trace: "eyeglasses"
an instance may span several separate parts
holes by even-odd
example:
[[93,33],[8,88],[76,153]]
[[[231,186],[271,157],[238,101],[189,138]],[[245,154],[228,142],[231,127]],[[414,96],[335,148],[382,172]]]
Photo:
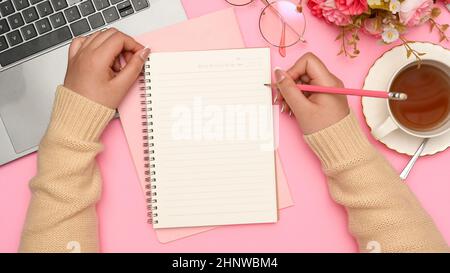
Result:
[[[300,41],[305,43],[304,34],[306,27],[305,18],[302,9],[301,0],[297,5],[288,0],[279,0],[271,2],[267,0],[260,0],[265,6],[260,15],[259,20],[259,27],[262,37],[270,44],[279,48],[280,55],[284,57],[286,56],[286,48],[296,44]],[[233,6],[244,6],[254,2],[254,0],[224,0]]]

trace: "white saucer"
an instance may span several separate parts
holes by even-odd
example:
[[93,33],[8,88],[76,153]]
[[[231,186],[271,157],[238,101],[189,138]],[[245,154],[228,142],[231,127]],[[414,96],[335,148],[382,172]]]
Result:
[[[406,64],[416,61],[414,57],[407,58],[405,47],[402,45],[393,48],[385,53],[378,59],[375,62],[367,74],[364,84],[363,89],[374,90],[387,90],[389,82],[393,74]],[[389,148],[403,154],[413,155],[423,139],[406,134],[403,130],[398,129],[380,140]],[[386,101],[382,99],[363,97],[362,102],[363,111],[367,124],[372,130],[383,123],[388,116],[388,111]],[[443,63],[450,64],[450,51],[438,45],[420,42],[416,42],[410,44],[416,51],[427,53],[421,58],[424,60],[435,60]],[[430,155],[446,150],[450,145],[450,132],[438,137],[430,139],[421,155]]]

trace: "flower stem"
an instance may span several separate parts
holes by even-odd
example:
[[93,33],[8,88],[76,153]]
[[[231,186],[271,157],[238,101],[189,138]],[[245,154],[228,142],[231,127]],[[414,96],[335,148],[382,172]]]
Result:
[[437,23],[432,17],[431,19],[430,17],[429,22],[432,26],[432,28],[434,27],[438,30],[440,37],[440,42],[444,41],[449,41],[449,36],[447,36],[445,32],[448,27],[448,25],[444,25]]
[[344,56],[348,56],[348,53],[346,47],[347,47],[345,42],[345,38],[346,34],[345,29],[346,28],[342,27],[342,48],[344,55]]
[[424,53],[418,52],[418,51],[414,49],[409,45],[410,41],[406,40],[403,36],[400,36],[399,38],[402,42],[407,52],[407,58],[409,58],[411,54],[414,55],[418,63],[417,66],[419,69],[421,66],[422,60],[420,56],[422,56],[426,54]]

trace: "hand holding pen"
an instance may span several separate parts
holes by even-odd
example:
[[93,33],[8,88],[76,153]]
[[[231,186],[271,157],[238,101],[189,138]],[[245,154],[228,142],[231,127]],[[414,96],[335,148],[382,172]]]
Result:
[[[265,84],[269,87],[276,87],[281,92],[276,94],[275,101],[280,101],[281,105],[281,112],[289,112],[290,115],[294,114],[305,134],[309,134],[325,128],[337,122],[348,114],[348,104],[345,95],[365,96],[395,100],[407,100],[407,95],[403,93],[354,89],[344,88],[342,81],[332,74],[316,56],[311,53],[307,53],[300,58],[290,70],[284,71],[277,67],[274,72],[276,80],[276,84]],[[296,84],[300,82],[303,84]]]
[[274,101],[280,103],[282,112],[291,113],[295,116],[304,134],[310,134],[326,128],[339,121],[349,114],[349,108],[346,96],[342,95],[323,93],[311,93],[309,96],[299,91],[296,82],[314,85],[332,87],[344,87],[342,81],[332,74],[320,60],[316,56],[311,53],[305,53],[288,71],[284,71],[278,68],[274,71],[278,89]]

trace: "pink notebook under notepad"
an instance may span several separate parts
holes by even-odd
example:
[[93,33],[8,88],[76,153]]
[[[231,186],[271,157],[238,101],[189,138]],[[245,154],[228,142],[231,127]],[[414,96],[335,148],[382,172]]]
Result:
[[[141,44],[150,46],[152,52],[171,51],[200,50],[236,48],[241,48],[245,47],[233,9],[231,8],[191,20],[154,32],[135,37]],[[119,108],[121,120],[133,160],[142,186],[143,192],[145,192],[145,164],[143,150],[141,110],[140,101],[141,103],[140,91],[141,83],[136,83],[130,91]],[[159,241],[165,243],[215,228],[213,225],[209,227],[196,227],[174,228],[156,229],[155,231]],[[293,205],[293,201],[290,194],[285,176],[278,154],[277,153],[276,158],[277,192],[278,198],[278,208],[282,209]]]

